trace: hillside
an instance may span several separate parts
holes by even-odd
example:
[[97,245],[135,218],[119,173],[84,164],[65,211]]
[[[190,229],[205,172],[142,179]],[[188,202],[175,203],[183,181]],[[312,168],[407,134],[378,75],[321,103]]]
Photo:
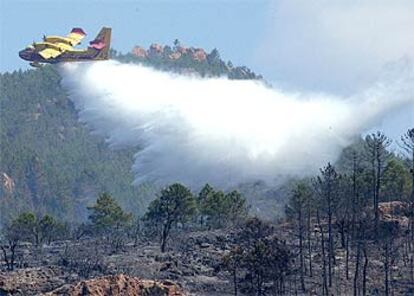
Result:
[[172,72],[176,72],[182,74],[195,74],[204,77],[211,77],[226,76],[230,79],[263,79],[262,75],[258,75],[245,66],[233,66],[232,61],[227,62],[223,61],[218,50],[214,48],[209,54],[203,48],[188,47],[181,45],[179,41],[175,39],[174,46],[162,45],[154,43],[147,49],[140,46],[135,46],[130,53],[125,55],[119,54],[115,51],[112,52],[112,57],[123,62],[128,62],[139,63],[159,69]]
[[[0,149],[1,153],[0,166],[0,222],[20,211],[31,210],[41,214],[47,212],[70,221],[78,221],[86,218],[85,205],[95,200],[98,193],[104,191],[111,192],[122,205],[139,214],[144,211],[148,202],[154,196],[150,186],[132,187],[133,176],[131,167],[136,149],[111,150],[102,138],[92,135],[86,126],[79,122],[75,108],[60,85],[60,77],[52,65],[39,69],[0,74]],[[186,73],[197,73],[202,76],[227,76],[234,79],[262,79],[246,67],[233,67],[230,62],[224,63],[216,49],[206,55],[204,50],[198,49],[196,55],[193,48],[175,47],[174,51],[168,46],[152,45],[148,51],[136,46],[129,54],[120,54],[113,51],[113,57],[123,62],[141,63],[158,69]],[[137,55],[137,47],[145,51],[145,56]],[[182,51],[180,57],[171,58],[178,50]],[[200,55],[201,50],[205,55]]]

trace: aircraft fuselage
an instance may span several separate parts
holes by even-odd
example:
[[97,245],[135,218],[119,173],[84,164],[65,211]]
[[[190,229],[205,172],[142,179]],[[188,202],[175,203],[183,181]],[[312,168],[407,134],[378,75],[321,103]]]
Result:
[[19,54],[20,58],[31,62],[40,63],[46,63],[53,64],[61,62],[73,62],[89,60],[104,60],[108,58],[100,57],[99,56],[100,51],[90,48],[86,50],[66,51],[62,53],[62,54],[55,58],[45,59],[35,50],[31,48],[27,48],[20,51]]

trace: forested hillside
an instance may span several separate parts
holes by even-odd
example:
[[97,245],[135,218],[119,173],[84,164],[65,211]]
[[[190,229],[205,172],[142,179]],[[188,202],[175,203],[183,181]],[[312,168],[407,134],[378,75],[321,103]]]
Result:
[[[86,218],[85,205],[94,200],[99,192],[107,191],[112,193],[123,206],[127,206],[135,213],[142,213],[153,196],[151,189],[144,186],[138,187],[132,186],[133,176],[131,169],[135,149],[111,150],[102,138],[92,135],[86,126],[78,121],[76,110],[60,85],[60,76],[52,65],[40,69],[0,74],[0,181],[0,220],[4,220],[18,212],[29,210],[42,214],[46,212],[71,221]],[[149,49],[145,58],[130,53],[125,55],[113,52],[113,57],[121,61],[140,63],[164,70],[198,73],[203,76],[218,76],[225,75],[235,79],[261,79],[246,67],[233,67],[230,62],[226,63],[220,59],[218,51],[214,50],[203,59],[194,58],[190,49],[179,58],[171,59],[167,55],[154,53],[154,49]]]

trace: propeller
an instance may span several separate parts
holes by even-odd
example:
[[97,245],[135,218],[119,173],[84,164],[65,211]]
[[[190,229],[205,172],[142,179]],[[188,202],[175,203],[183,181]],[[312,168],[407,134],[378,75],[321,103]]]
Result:
[[43,35],[43,41],[46,41],[46,35]]

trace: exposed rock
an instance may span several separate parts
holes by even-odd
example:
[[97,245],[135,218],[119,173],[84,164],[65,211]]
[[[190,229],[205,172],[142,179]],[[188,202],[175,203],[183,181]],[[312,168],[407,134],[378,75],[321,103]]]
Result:
[[179,60],[177,59],[181,58],[182,54],[179,52],[173,52],[173,53],[169,55],[169,58],[172,60]]
[[2,172],[1,171],[0,176],[1,183],[6,192],[10,194],[11,193],[13,192],[15,185],[14,180],[4,172]]
[[135,46],[132,50],[132,54],[137,57],[142,58],[146,58],[147,56],[147,51],[143,48],[139,46]]
[[100,277],[98,278],[82,281],[74,285],[70,286],[66,285],[52,292],[45,294],[50,296],[57,295],[62,295],[79,296],[83,295],[98,296],[121,296],[119,295],[128,296],[182,296],[184,295],[180,288],[175,283],[168,281],[161,281],[145,280],[120,274],[120,275]]
[[206,60],[207,56],[206,52],[202,49],[198,48],[199,49],[194,49],[194,51],[192,53],[192,59],[197,61],[201,62]]
[[188,49],[188,48],[181,46],[177,46],[176,49],[176,51],[182,54],[183,54],[187,53]]
[[163,46],[162,46],[159,44],[154,43],[153,45],[152,43],[148,51],[148,55],[151,56],[158,55],[162,54],[164,50]]
[[[132,55],[138,58],[138,62],[145,62],[150,65],[155,62],[155,64],[163,70],[172,71],[184,75],[192,76],[193,75],[197,76],[201,74],[202,77],[217,76],[227,75],[231,79],[258,79],[262,80],[262,76],[256,74],[246,67],[234,67],[230,61],[226,64],[220,57],[219,52],[215,49],[208,55],[203,48],[189,47],[185,47],[181,45],[175,45],[173,48],[168,45],[164,46],[160,44],[154,43],[147,49],[136,45],[131,51]],[[214,71],[210,68],[208,64],[215,65],[216,68]],[[220,66],[218,70],[216,66]]]
[[387,222],[398,222],[399,225],[404,226],[408,226],[409,220],[408,216],[409,216],[410,205],[408,203],[400,201],[392,201],[388,202],[383,202],[379,203],[378,207],[381,220]]
[[380,202],[379,204],[379,208],[380,214],[384,216],[389,215],[405,215],[408,213],[409,209],[409,204],[405,202],[399,201],[391,201],[389,202]]
[[203,242],[200,244],[200,248],[204,248],[202,249],[207,248],[211,247],[211,244]]

